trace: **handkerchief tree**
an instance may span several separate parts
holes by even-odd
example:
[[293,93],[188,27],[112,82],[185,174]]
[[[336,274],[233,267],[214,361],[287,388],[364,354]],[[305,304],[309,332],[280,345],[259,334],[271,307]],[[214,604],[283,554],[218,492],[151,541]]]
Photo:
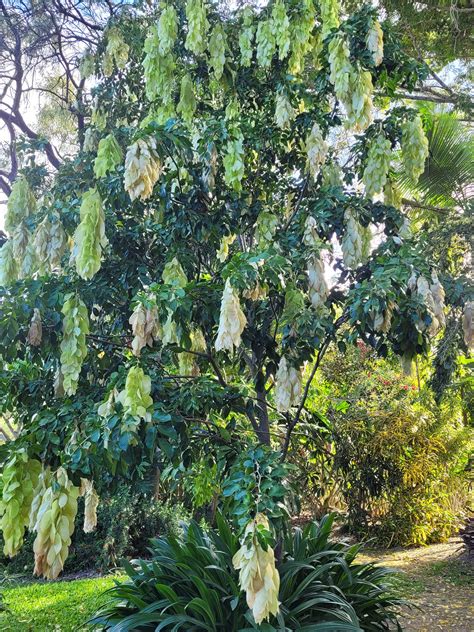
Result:
[[[27,495],[3,484],[3,533],[10,552],[18,550],[28,523],[37,530],[36,567],[50,578],[58,575],[66,557],[80,489],[97,488],[118,476],[144,477],[158,468],[168,480],[193,489],[197,506],[219,497],[242,526],[259,511],[278,518],[287,452],[299,423],[319,423],[304,404],[321,360],[331,343],[342,349],[360,338],[383,354],[393,349],[409,372],[414,357],[427,351],[444,322],[445,301],[462,305],[461,296],[451,293],[412,241],[393,176],[401,163],[416,181],[424,167],[428,146],[418,112],[395,100],[398,88],[413,89],[426,74],[424,66],[405,55],[389,24],[380,24],[375,9],[369,6],[344,17],[336,0],[277,0],[258,10],[250,7],[220,14],[218,3],[190,0],[162,3],[155,9],[128,9],[108,27],[97,50],[86,51],[78,65],[88,88],[87,128],[79,131],[82,150],[53,175],[29,162],[12,188],[5,224],[9,237],[0,251],[0,413],[12,416],[21,428],[17,439],[1,448],[8,462],[4,477],[28,481]],[[9,520],[12,502],[19,503],[23,522],[13,532]],[[472,343],[472,302],[464,322]]]

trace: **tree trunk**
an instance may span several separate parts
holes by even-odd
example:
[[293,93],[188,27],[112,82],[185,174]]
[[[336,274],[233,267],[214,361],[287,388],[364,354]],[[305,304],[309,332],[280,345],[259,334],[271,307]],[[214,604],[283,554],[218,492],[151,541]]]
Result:
[[270,432],[268,412],[265,389],[263,388],[257,388],[256,392],[257,398],[257,413],[258,423],[257,436],[260,443],[269,446],[270,444]]

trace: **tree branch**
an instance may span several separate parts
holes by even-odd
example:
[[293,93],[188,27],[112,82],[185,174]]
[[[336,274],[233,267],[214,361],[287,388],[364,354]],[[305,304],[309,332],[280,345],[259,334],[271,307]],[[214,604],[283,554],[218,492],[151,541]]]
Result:
[[418,209],[427,210],[442,214],[449,214],[449,210],[445,208],[420,203],[416,201],[403,198],[402,200],[402,204],[409,207]]
[[349,319],[349,313],[345,313],[334,323],[334,330],[328,335],[318,351],[317,356],[310,375],[306,383],[302,398],[299,405],[296,413],[292,420],[289,421],[285,438],[282,450],[282,460],[285,460],[287,455],[293,431],[299,421],[307,399],[312,382],[324,356],[338,329]]

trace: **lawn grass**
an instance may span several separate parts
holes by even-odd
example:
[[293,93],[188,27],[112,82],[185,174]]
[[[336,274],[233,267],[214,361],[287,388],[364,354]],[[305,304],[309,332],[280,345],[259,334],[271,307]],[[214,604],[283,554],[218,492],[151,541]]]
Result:
[[0,631],[5,632],[27,632],[76,632],[91,629],[84,625],[88,618],[101,606],[105,599],[102,593],[114,585],[114,577],[100,577],[100,578],[44,583],[37,582],[2,589],[3,601],[8,610],[0,613]]
[[457,560],[445,560],[432,563],[428,569],[426,574],[431,577],[436,576],[442,577],[447,581],[457,586],[474,586],[474,567],[468,562]]

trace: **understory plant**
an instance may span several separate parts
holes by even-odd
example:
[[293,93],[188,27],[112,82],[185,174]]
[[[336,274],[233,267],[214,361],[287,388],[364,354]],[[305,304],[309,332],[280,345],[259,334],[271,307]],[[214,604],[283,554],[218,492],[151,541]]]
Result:
[[278,543],[276,567],[280,577],[280,612],[266,623],[257,626],[241,592],[238,575],[232,561],[239,548],[239,539],[219,514],[216,529],[205,530],[192,521],[181,537],[169,536],[152,541],[150,561],[139,560],[124,566],[129,579],[108,590],[109,601],[91,622],[114,632],[127,630],[202,631],[248,632],[255,629],[267,632],[318,631],[367,631],[388,630],[390,625],[401,631],[396,616],[403,602],[392,592],[390,570],[373,565],[355,562],[361,546],[332,541],[330,537],[335,515],[328,515],[319,522],[310,523],[303,530],[296,528]]
[[381,360],[364,344],[357,349],[329,353],[323,366],[323,377],[318,386],[317,405],[326,412],[325,443],[325,462],[329,472],[326,481],[327,488],[334,489],[341,509],[347,511],[347,520],[350,531],[360,537],[375,537],[381,545],[423,545],[446,540],[456,532],[468,504],[468,485],[466,469],[471,445],[469,438],[470,430],[463,421],[462,409],[457,400],[447,400],[438,406],[427,388],[419,388],[417,381],[402,374],[397,364],[390,359]]

